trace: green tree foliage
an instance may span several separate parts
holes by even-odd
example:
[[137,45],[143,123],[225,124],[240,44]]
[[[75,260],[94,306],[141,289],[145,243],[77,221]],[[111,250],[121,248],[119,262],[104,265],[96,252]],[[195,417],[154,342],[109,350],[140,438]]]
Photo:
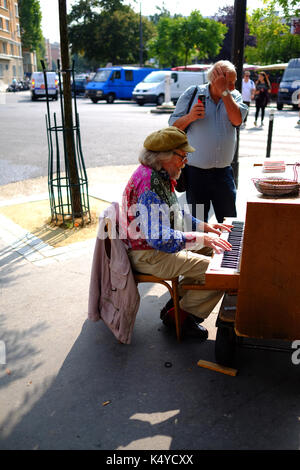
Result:
[[[73,6],[69,16],[69,38],[73,53],[77,53],[94,63],[96,62],[100,65],[105,65],[108,61],[114,64],[139,63],[139,51],[140,43],[139,39],[140,21],[140,15],[132,10],[129,6],[123,5],[121,1],[117,0],[87,1],[81,0]],[[153,24],[142,16],[142,27],[144,44],[154,34],[155,28]],[[144,61],[146,58],[146,54],[144,54]]]
[[156,6],[156,8],[157,12],[153,15],[150,15],[149,17],[150,21],[156,25],[157,25],[161,17],[171,17],[171,13],[165,8],[164,3],[162,7]]
[[112,12],[118,10],[124,9],[123,0],[77,0],[77,2],[73,4],[70,14],[68,16],[68,21],[71,25],[72,22],[79,23],[87,24],[97,16],[101,11]]
[[287,62],[290,58],[299,56],[300,44],[300,36],[291,34],[290,31],[290,27],[282,22],[282,18],[276,15],[275,6],[270,4],[267,8],[254,10],[252,16],[248,16],[248,21],[250,33],[257,37],[257,43],[256,47],[247,46],[245,49],[245,59],[247,63],[266,64],[270,64],[278,62]]
[[19,6],[19,14],[21,34],[22,46],[27,49],[31,51],[38,49],[43,38],[41,26],[42,15],[40,7],[39,0],[19,0],[18,4]]
[[98,0],[78,0],[77,3],[73,4],[72,7],[70,14],[68,16],[68,22],[70,23],[75,22],[79,22],[85,24],[87,24],[94,16],[95,8],[100,7],[100,1]]
[[160,18],[157,24],[157,35],[147,43],[150,55],[158,60],[161,66],[167,67],[168,66],[186,65],[194,56],[201,60],[217,55],[221,47],[227,30],[226,26],[211,19],[203,18],[199,11],[195,10],[187,17],[178,16],[173,18],[164,16]]
[[37,46],[36,50],[37,68],[38,71],[42,71],[41,59],[42,60],[44,60],[46,51],[45,48],[44,38],[42,38],[42,39]]
[[300,15],[300,4],[299,0],[263,0],[265,4],[268,4],[275,7],[278,6],[282,8],[284,12],[284,13],[287,18],[293,16],[299,17]]
[[178,50],[181,46],[179,34],[178,36],[177,32],[177,23],[175,23],[173,18],[169,17],[161,17],[157,24],[157,31],[156,36],[149,40],[147,44],[149,51],[149,55],[153,58],[157,59],[161,67],[175,66],[179,63],[178,54]]

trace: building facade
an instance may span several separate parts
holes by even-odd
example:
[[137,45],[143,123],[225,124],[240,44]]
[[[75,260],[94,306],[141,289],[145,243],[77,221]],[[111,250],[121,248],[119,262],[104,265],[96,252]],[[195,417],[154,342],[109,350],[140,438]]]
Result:
[[300,34],[300,18],[296,17],[293,17],[291,20],[291,33],[294,34]]
[[30,78],[32,73],[36,71],[37,71],[37,63],[36,52],[34,51],[32,52],[24,48],[22,48],[23,58],[23,63],[24,75]]
[[0,90],[5,90],[15,77],[18,80],[23,79],[24,72],[23,67],[23,62],[21,40],[20,26],[19,22],[18,1],[16,0],[0,0]]
[[52,64],[52,68],[55,69],[57,68],[57,63],[58,59],[61,63],[61,57],[60,44],[57,42],[55,42],[51,44],[51,48]]
[[45,44],[45,60],[48,70],[56,70],[57,68],[57,63],[58,59],[61,60],[60,48],[60,44],[58,42],[50,43],[49,39],[44,38]]

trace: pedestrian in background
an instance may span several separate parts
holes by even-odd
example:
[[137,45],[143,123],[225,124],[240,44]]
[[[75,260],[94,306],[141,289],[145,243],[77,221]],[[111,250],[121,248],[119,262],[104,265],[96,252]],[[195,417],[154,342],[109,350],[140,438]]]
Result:
[[[256,90],[255,83],[250,78],[250,73],[249,71],[245,71],[242,83],[242,95],[243,101],[248,107],[249,108],[250,106],[251,100],[255,99],[254,98],[255,88]],[[249,109],[248,108],[248,111],[245,117],[242,125],[241,128],[245,128],[249,111]]]
[[255,101],[256,109],[254,125],[257,126],[257,122],[260,110],[261,112],[261,126],[264,126],[263,120],[264,122],[265,108],[269,101],[269,97],[271,90],[271,86],[267,76],[265,72],[260,72],[258,76],[258,80],[256,82]]
[[[207,222],[211,203],[212,203],[217,221],[222,223],[225,217],[236,217],[236,190],[233,172],[231,165],[234,155],[237,141],[236,130],[242,123],[248,110],[248,106],[243,103],[241,93],[235,89],[236,73],[234,65],[228,61],[218,61],[208,70],[208,84],[197,86],[197,92],[190,107],[189,105],[196,87],[190,86],[179,98],[174,113],[170,116],[169,125],[177,127],[182,130],[186,130],[189,141],[196,150],[190,156],[185,171],[187,203],[192,206],[192,215],[197,218],[197,206],[201,205],[204,209],[203,220]],[[205,107],[202,101],[198,102],[198,95],[205,96]]]

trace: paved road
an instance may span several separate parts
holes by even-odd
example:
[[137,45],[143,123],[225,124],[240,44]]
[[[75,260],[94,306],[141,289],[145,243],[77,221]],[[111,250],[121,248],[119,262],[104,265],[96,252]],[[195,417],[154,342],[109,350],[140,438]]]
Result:
[[[95,105],[89,100],[80,97],[77,101],[80,122],[83,153],[86,167],[91,168],[103,166],[135,164],[140,147],[146,135],[155,130],[168,125],[169,114],[154,114],[150,112],[153,106],[149,105],[142,107],[130,102],[115,102],[112,106],[103,101]],[[0,103],[0,121],[1,125],[0,146],[0,185],[36,177],[47,175],[48,155],[48,150],[45,119],[46,111],[46,102],[42,100],[37,102],[31,102],[29,91],[20,93],[2,95]],[[297,118],[297,112],[287,108],[276,113],[273,136],[272,156],[299,158],[297,147],[299,141],[300,127],[296,126]],[[267,142],[268,109],[266,115],[266,126],[262,129],[253,127],[253,120],[254,107],[250,112],[248,128],[241,131],[239,153],[241,158],[245,156],[261,157],[265,155]],[[51,116],[53,120],[53,113],[57,113],[58,119],[60,115],[60,102],[50,102]]]

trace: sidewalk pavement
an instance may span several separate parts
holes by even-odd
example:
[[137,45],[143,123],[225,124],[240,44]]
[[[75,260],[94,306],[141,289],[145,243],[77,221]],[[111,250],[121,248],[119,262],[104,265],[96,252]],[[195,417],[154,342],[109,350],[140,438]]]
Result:
[[[10,246],[16,252],[23,256],[28,261],[33,263],[37,266],[43,266],[55,261],[63,261],[73,256],[83,254],[85,249],[89,249],[95,243],[93,239],[55,248],[39,239],[39,238],[0,213],[0,238]],[[121,204],[123,190],[129,178],[137,165],[129,165],[125,166],[116,166],[88,169],[89,195],[97,200],[110,202],[117,201]],[[9,184],[0,189],[0,208],[18,204],[27,203],[49,199],[47,191],[47,177]],[[238,215],[243,221],[245,214],[247,196],[254,186],[248,175],[253,173],[253,157],[243,157],[239,163],[239,179],[237,199],[237,207]],[[177,195],[182,207],[186,204],[185,192]],[[216,222],[212,210],[210,222]],[[256,158],[254,162],[261,162],[264,160]],[[291,166],[289,176],[293,177]]]
[[[239,354],[239,375],[232,377],[198,367],[196,362],[200,359],[214,361],[215,312],[204,322],[209,331],[209,339],[202,344],[190,339],[177,343],[176,338],[166,331],[159,320],[159,312],[169,297],[163,286],[145,284],[140,286],[141,304],[136,321],[131,345],[120,345],[102,322],[92,323],[87,320],[89,278],[95,239],[77,243],[60,249],[47,246],[20,227],[1,217],[0,225],[1,307],[0,319],[2,355],[0,361],[0,449],[70,449],[135,450],[250,449],[299,449],[299,368],[292,364],[290,354],[242,348]],[[106,201],[119,200],[124,186],[135,165],[128,167],[98,168],[89,170],[90,195]],[[47,180],[41,179],[3,187],[0,196],[1,205],[47,197]],[[245,158],[240,163],[239,205],[238,212],[242,214],[250,183],[249,176],[254,160]],[[6,355],[3,359],[3,345]]]

